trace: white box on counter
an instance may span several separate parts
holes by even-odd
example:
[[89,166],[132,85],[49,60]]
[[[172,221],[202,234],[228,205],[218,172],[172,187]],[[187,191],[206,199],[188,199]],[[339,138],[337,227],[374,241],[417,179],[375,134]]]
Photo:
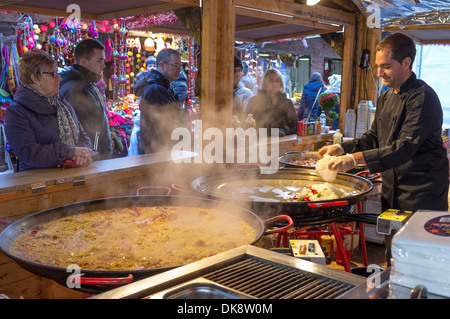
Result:
[[441,296],[450,297],[450,212],[446,211],[418,211],[411,216],[407,223],[397,232],[393,239],[392,246],[392,259],[391,282],[398,285],[412,289],[418,285],[422,285],[426,287],[429,292]]

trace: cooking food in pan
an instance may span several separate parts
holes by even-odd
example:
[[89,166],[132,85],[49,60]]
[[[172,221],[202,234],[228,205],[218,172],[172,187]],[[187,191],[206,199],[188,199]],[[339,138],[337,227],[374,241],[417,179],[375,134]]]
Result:
[[310,187],[304,187],[301,191],[296,193],[292,198],[293,201],[313,201],[330,200],[343,198],[357,194],[358,192],[354,190],[347,191],[342,187],[338,187],[329,183],[323,183],[319,184],[315,184]]
[[353,188],[343,185],[336,186],[329,183],[320,183],[304,180],[278,180],[273,179],[269,180],[258,180],[232,181],[223,184],[214,192],[218,196],[230,197],[237,200],[246,200],[279,202],[302,201],[318,201],[339,199],[359,194],[359,192]]
[[36,226],[16,239],[11,248],[11,253],[22,259],[45,265],[65,268],[71,264],[76,264],[87,270],[136,270],[179,266],[243,245],[251,243],[257,235],[251,225],[239,218],[233,219],[217,210],[198,207],[168,206],[153,206],[151,207],[135,207],[104,210],[68,216]]
[[291,153],[287,153],[279,158],[279,162],[285,166],[286,167],[294,167],[311,168],[315,168],[316,164],[319,159],[317,153],[318,152],[293,152]]
[[312,159],[297,160],[293,160],[288,162],[288,164],[297,166],[308,167],[315,167],[318,160],[317,158],[310,158]]

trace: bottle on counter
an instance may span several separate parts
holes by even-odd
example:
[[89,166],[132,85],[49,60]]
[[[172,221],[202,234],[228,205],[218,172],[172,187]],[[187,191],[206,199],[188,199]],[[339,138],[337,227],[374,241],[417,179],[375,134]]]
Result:
[[297,122],[297,136],[301,136],[305,135],[304,132],[304,125],[302,120],[301,120]]
[[232,126],[233,128],[237,128],[242,127],[242,123],[240,121],[238,117],[238,115],[233,115],[232,122]]
[[340,129],[337,129],[334,135],[333,136],[333,144],[337,144],[342,143],[343,139],[343,136],[341,132],[340,133]]
[[320,134],[324,134],[325,132],[326,120],[326,116],[324,112],[322,112],[319,118],[320,120],[320,125],[321,129]]
[[256,128],[256,122],[252,115],[253,114],[248,114],[248,116],[244,123],[245,123],[245,129],[252,127]]

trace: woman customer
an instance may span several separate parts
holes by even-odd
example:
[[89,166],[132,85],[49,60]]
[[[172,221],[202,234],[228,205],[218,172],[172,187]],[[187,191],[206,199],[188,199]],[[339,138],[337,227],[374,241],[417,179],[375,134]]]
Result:
[[304,122],[315,121],[320,115],[322,111],[320,106],[318,102],[318,96],[326,90],[326,88],[324,85],[322,77],[319,72],[314,72],[310,77],[308,83],[304,87],[300,104],[298,112],[298,121],[303,120]]
[[271,128],[278,128],[280,137],[287,135],[296,133],[297,129],[297,119],[295,109],[291,100],[286,95],[284,92],[285,89],[282,75],[277,69],[268,69],[265,73],[262,80],[261,87],[257,95],[251,98],[248,104],[246,111],[247,114],[252,114],[256,122],[257,129],[262,128],[267,128],[267,135],[270,136]]
[[46,168],[50,168],[65,164],[67,160],[71,160],[71,166],[88,166],[92,161],[92,146],[89,138],[80,124],[71,106],[59,93],[59,83],[61,79],[57,72],[57,65],[53,57],[47,52],[40,50],[33,50],[25,52],[19,63],[19,76],[21,83],[16,92],[13,103],[7,109],[5,119],[5,132],[12,149],[19,161],[18,171],[23,171]]

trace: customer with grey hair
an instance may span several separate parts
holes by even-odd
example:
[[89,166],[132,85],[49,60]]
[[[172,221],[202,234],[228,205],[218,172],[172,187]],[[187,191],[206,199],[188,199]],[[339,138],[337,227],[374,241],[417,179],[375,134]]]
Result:
[[141,97],[140,106],[140,122],[139,154],[152,153],[165,150],[170,150],[176,141],[171,141],[171,134],[174,129],[180,127],[186,127],[182,106],[171,83],[179,78],[182,65],[181,60],[181,55],[178,51],[171,49],[164,49],[157,54],[156,61],[157,68],[151,70],[149,76],[141,78],[136,84],[134,88],[135,94]]
[[319,72],[315,72],[310,75],[309,81],[304,87],[300,104],[297,116],[299,121],[306,119],[306,121],[315,121],[321,113],[321,108],[318,102],[318,96],[326,90],[323,81],[322,77]]
[[18,160],[17,171],[27,171],[61,166],[65,167],[69,163],[73,166],[89,166],[92,161],[92,146],[91,141],[79,121],[73,108],[59,92],[59,83],[61,79],[57,72],[57,64],[55,60],[48,52],[41,50],[31,50],[24,53],[20,60],[18,67],[21,84],[15,93],[13,103],[7,108],[5,118],[5,131],[8,141]]

